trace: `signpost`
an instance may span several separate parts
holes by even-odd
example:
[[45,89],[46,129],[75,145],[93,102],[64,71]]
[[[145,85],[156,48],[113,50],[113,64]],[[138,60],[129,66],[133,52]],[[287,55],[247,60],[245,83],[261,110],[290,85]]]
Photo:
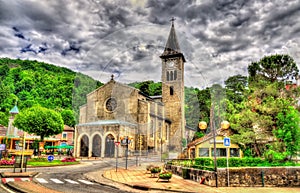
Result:
[[116,150],[117,148],[116,162],[116,171],[117,173],[118,163],[118,152],[119,148],[118,148],[120,144],[120,142],[118,141],[113,143],[115,143]]
[[54,160],[54,156],[53,155],[49,155],[47,158],[49,162],[52,162]]
[[223,143],[226,148],[226,152],[227,164],[227,173],[228,187],[230,186],[229,177],[229,163],[228,158],[229,160],[229,155],[230,151],[229,153],[229,148],[231,144],[230,139],[229,137],[225,137],[224,140],[224,142]]
[[6,149],[6,144],[0,144],[0,161],[2,159],[2,155],[3,153]]

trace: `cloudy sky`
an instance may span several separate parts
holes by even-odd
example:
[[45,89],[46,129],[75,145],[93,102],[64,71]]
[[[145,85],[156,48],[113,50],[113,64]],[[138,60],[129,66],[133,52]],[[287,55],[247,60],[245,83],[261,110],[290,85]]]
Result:
[[257,61],[265,55],[276,54],[290,54],[300,65],[300,21],[300,0],[158,0],[8,0],[0,0],[0,57],[7,57],[42,61],[84,73],[103,82],[109,81],[110,75],[114,74],[116,80],[125,83],[148,80],[160,81],[161,75],[161,62],[159,56],[163,51],[171,26],[170,18],[175,17],[175,27],[181,50],[184,54],[186,59],[185,68],[186,85],[202,88],[213,83],[220,83],[229,77],[238,74],[247,75],[247,66],[253,61]]

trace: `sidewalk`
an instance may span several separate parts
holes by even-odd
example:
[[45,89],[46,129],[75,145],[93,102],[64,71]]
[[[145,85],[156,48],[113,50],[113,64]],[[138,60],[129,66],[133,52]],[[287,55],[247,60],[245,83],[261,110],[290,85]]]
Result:
[[181,177],[173,174],[169,182],[159,180],[157,183],[157,178],[153,178],[150,173],[146,173],[146,166],[150,164],[157,165],[162,167],[164,165],[160,163],[145,163],[140,166],[136,167],[131,167],[126,170],[122,168],[118,168],[117,173],[115,168],[110,170],[104,171],[99,173],[99,171],[86,174],[86,177],[90,179],[103,184],[110,185],[117,187],[124,190],[120,185],[121,184],[131,188],[129,190],[136,192],[144,192],[148,191],[153,192],[158,192],[167,191],[171,192],[194,193],[258,193],[300,193],[300,188],[291,188],[283,187],[285,188],[271,187],[211,187],[207,186],[191,180],[184,179]]

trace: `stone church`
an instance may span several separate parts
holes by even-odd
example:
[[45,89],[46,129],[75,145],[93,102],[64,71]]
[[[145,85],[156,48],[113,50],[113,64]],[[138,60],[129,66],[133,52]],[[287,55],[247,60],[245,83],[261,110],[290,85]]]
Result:
[[185,137],[184,95],[184,66],[185,58],[183,54],[180,50],[174,26],[173,20],[167,42],[162,54],[160,56],[162,64],[162,73],[161,77],[162,85],[162,96],[147,96],[137,89],[115,81],[113,75],[110,81],[87,95],[87,103],[80,107],[79,123],[76,127],[75,140],[75,156],[94,157],[113,157],[117,156],[117,147],[119,156],[124,156],[125,152],[134,153],[139,153],[147,151],[161,152],[175,152],[180,153],[183,149],[183,141]]

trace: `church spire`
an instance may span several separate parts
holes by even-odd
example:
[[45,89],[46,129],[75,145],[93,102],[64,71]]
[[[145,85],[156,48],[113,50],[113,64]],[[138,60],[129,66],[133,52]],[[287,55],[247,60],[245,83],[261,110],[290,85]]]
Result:
[[175,19],[173,16],[171,20],[170,18],[171,23],[171,27],[167,42],[165,46],[164,51],[161,56],[161,58],[166,58],[167,56],[176,55],[182,55],[182,56],[184,60],[185,61],[184,57],[180,50],[180,48],[176,34],[174,24]]

